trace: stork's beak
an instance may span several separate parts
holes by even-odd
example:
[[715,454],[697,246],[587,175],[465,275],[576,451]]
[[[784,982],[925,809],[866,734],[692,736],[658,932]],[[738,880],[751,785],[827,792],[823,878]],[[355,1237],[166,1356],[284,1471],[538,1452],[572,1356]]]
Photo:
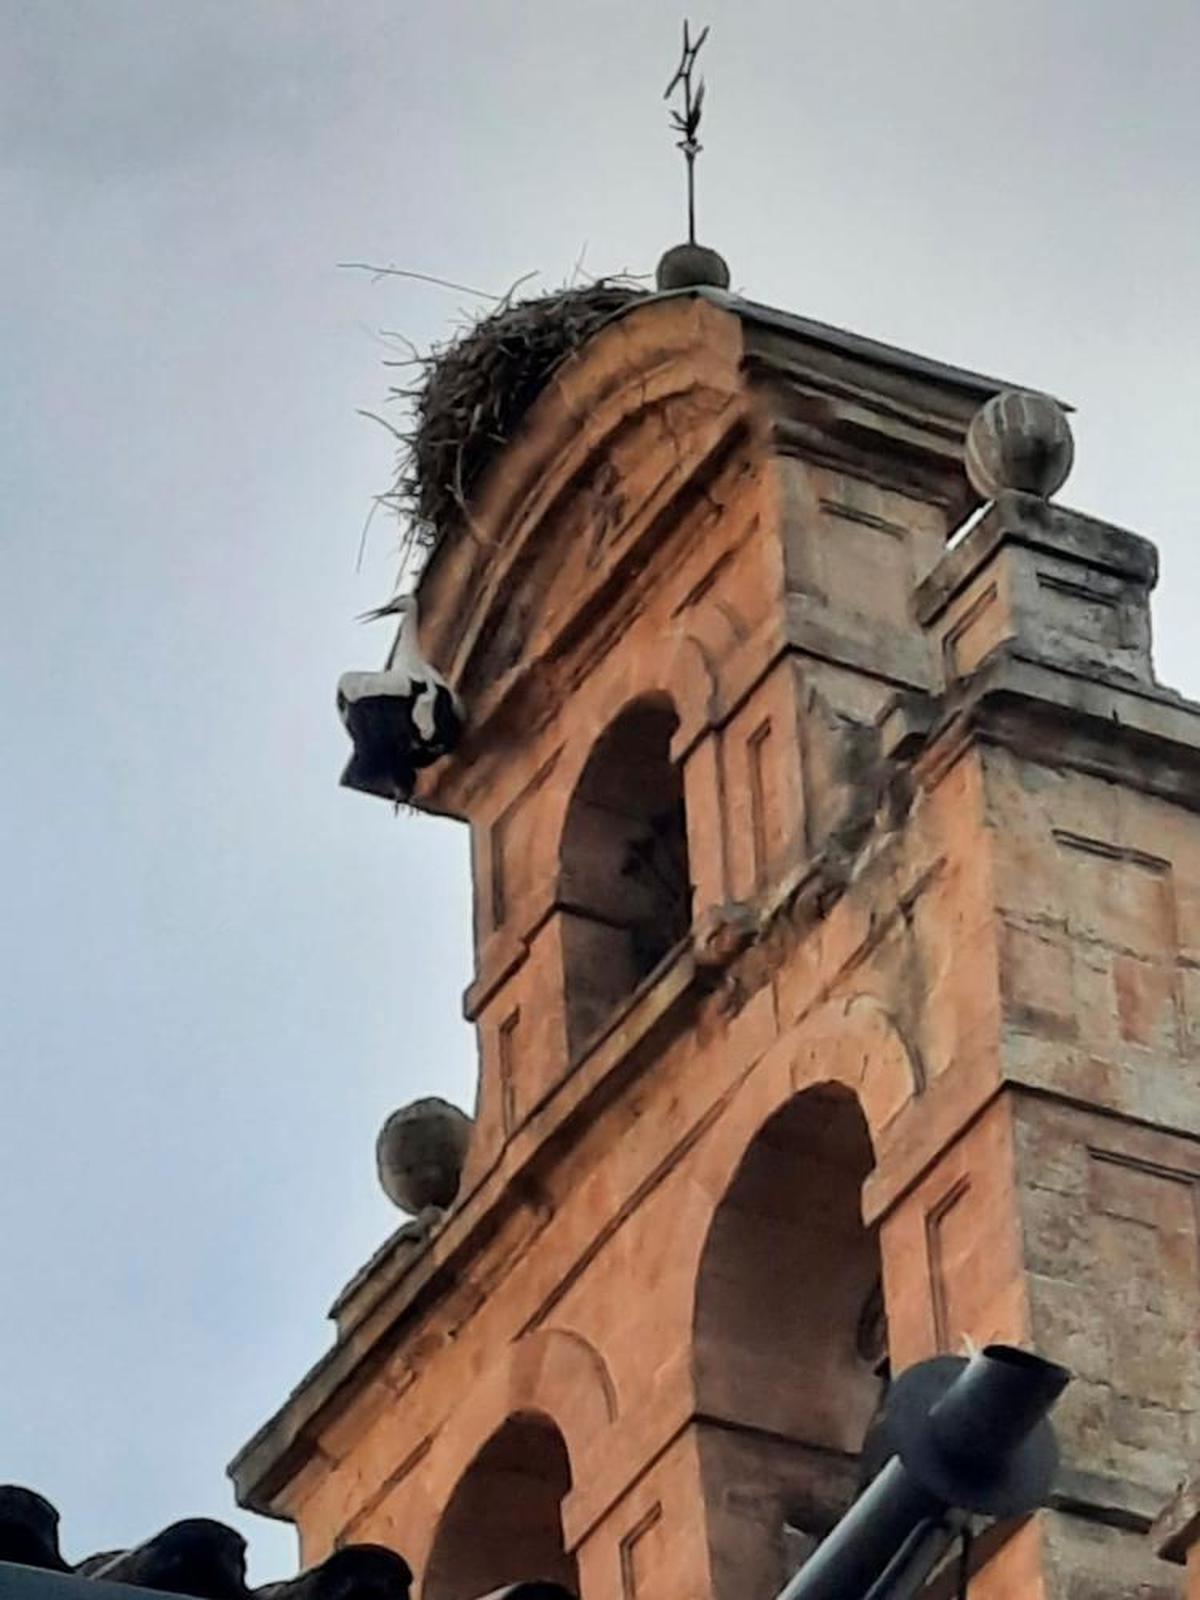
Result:
[[401,596],[396,596],[381,606],[364,612],[358,615],[356,619],[361,622],[380,620],[388,616],[397,614],[402,608],[407,597]]

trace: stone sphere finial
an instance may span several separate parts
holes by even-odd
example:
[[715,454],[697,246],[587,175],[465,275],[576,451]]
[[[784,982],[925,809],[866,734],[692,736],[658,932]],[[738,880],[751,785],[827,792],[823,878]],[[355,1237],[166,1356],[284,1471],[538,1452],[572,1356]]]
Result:
[[656,269],[656,285],[660,292],[698,287],[712,287],[727,291],[731,281],[730,270],[723,257],[716,251],[696,243],[682,243],[667,250],[661,258]]
[[457,1195],[473,1122],[462,1110],[439,1098],[432,1097],[415,1101],[391,1114],[377,1137],[376,1152],[379,1180],[386,1194],[402,1210],[416,1217],[432,1208],[443,1210],[450,1206]]
[[965,445],[965,469],[971,485],[984,499],[991,500],[1004,490],[1015,490],[1046,500],[1065,484],[1074,459],[1074,442],[1066,414],[1057,402],[1043,394],[1009,389],[993,397],[981,407],[970,424]]

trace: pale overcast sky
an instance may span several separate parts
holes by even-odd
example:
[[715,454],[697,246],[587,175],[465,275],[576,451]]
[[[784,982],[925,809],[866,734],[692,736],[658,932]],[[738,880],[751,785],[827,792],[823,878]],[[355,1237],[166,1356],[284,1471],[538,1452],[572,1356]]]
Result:
[[[671,0],[0,0],[0,196],[6,231],[0,300],[7,378],[3,424],[2,832],[0,1226],[0,1478],[35,1485],[62,1507],[67,1555],[137,1540],[184,1514],[234,1515],[224,1464],[328,1343],[327,1304],[396,1220],[373,1179],[373,1136],[389,1109],[425,1091],[471,1102],[474,1044],[458,1009],[470,968],[466,841],[458,831],[338,790],[345,745],[331,699],[341,669],[375,663],[382,641],[351,620],[390,585],[395,532],[377,523],[361,572],[354,563],[366,505],[389,478],[389,440],[355,409],[378,406],[386,381],[376,329],[395,328],[419,344],[448,336],[466,297],[337,270],[346,258],[387,261],[499,291],[533,268],[550,289],[574,269],[646,271],[682,230],[681,174],[661,105],[683,11]],[[708,98],[699,226],[749,296],[1054,392],[1076,404],[1077,470],[1062,499],[1154,536],[1164,556],[1157,614],[1161,676],[1200,692],[1195,432],[1200,410],[1199,8],[1193,0],[706,0]],[[258,1581],[290,1570],[291,1534],[245,1517]]]

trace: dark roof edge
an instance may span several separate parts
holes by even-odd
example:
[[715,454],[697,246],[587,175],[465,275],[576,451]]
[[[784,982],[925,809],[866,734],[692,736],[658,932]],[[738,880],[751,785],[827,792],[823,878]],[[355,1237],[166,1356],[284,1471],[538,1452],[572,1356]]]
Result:
[[[737,316],[745,322],[787,333],[815,345],[978,395],[981,401],[1007,389],[1027,389],[1031,386],[998,379],[928,357],[880,341],[708,286],[702,286],[657,293],[635,299],[608,318],[605,326],[657,302],[680,298],[698,298]],[[1057,401],[1067,412],[1073,409],[1067,402]]]

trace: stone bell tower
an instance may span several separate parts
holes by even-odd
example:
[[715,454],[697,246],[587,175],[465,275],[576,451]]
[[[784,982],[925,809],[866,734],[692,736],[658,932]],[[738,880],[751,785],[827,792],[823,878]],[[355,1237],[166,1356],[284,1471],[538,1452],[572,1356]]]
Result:
[[1140,537],[1048,503],[1069,464],[1065,423],[1050,402],[1009,395],[967,431],[1001,384],[697,284],[632,300],[552,373],[421,577],[422,647],[464,700],[468,733],[454,756],[424,773],[415,804],[468,822],[474,856],[476,973],[464,1000],[480,1041],[479,1101],[457,1200],[435,1228],[401,1230],[337,1300],[334,1345],[232,1466],[241,1503],[297,1523],[309,1563],[346,1539],[395,1545],[418,1573],[422,1600],[467,1600],[523,1576],[560,1579],[588,1600],[768,1600],[853,1497],[860,1445],[886,1373],[969,1340],[1027,1344],[1076,1374],[1055,1418],[1066,1458],[1051,1509],[976,1541],[974,1600],[1085,1600],[1182,1592],[1145,1532],[1200,1449],[1200,1039],[1200,709],[1155,684],[1148,645],[1155,551]]

